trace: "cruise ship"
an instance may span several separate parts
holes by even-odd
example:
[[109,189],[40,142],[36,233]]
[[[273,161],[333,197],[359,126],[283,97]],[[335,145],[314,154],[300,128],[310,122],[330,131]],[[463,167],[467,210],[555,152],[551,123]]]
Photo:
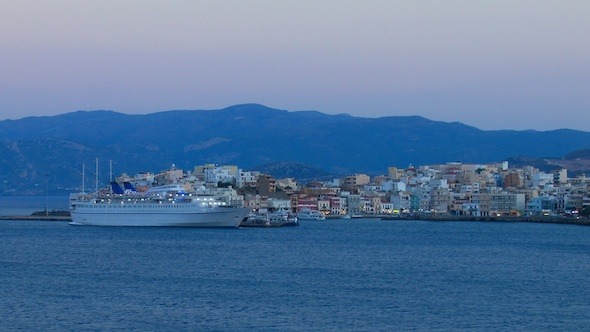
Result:
[[70,212],[72,220],[71,225],[111,226],[169,226],[192,227],[238,227],[240,223],[249,212],[248,208],[231,206],[214,198],[210,195],[191,193],[186,193],[182,185],[169,185],[151,188],[143,194],[126,185],[124,190],[115,182],[111,183],[112,193],[101,195],[96,194],[88,196],[83,194],[73,195],[70,199]]

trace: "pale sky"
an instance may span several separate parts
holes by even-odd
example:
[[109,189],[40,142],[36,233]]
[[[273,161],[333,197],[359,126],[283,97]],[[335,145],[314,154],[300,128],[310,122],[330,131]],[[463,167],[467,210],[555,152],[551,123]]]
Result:
[[173,1],[1,0],[0,5],[0,120],[32,116],[61,114],[78,110],[106,109],[129,114],[143,114],[176,109],[217,109],[241,103],[257,103],[284,110],[315,110],[330,114],[346,113],[366,117],[416,115],[447,122],[457,121],[483,129],[528,129],[545,130],[567,128],[590,131],[590,1],[545,1],[539,0],[513,1],[442,1],[314,0]]

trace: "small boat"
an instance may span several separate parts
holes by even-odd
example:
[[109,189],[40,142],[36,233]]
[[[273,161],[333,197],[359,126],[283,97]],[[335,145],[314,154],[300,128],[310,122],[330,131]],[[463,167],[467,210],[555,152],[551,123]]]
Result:
[[296,215],[290,211],[282,209],[271,213],[271,215],[273,215],[283,219],[285,221],[283,225],[284,226],[299,226],[299,223],[297,215]]
[[280,227],[284,225],[287,221],[286,216],[278,215],[273,215],[272,213],[260,214],[252,213],[245,217],[244,217],[240,223],[239,227]]
[[302,209],[302,210],[298,212],[297,217],[300,220],[324,220],[326,219],[325,215],[318,211],[309,209]]

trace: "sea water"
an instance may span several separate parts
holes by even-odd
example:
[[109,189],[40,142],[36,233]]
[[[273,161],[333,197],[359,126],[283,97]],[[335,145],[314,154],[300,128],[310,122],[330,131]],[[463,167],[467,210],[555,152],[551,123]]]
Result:
[[64,210],[68,210],[69,206],[69,197],[65,196],[0,196],[0,216],[15,216],[30,215],[35,212],[41,211]]
[[471,331],[502,330],[587,330],[590,325],[590,226],[520,223],[391,221],[371,219],[301,221],[300,227],[229,229],[100,227],[71,226],[64,222],[30,221],[0,221],[0,330],[77,330],[200,331],[207,330],[318,331],[467,330]]

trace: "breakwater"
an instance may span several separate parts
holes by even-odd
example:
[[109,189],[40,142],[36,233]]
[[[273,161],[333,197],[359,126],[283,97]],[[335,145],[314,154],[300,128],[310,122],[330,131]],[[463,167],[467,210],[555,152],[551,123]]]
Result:
[[53,210],[51,211],[38,211],[33,213],[29,215],[10,215],[0,216],[0,220],[30,220],[53,221],[71,221],[71,217],[69,211],[61,210]]
[[21,220],[25,221],[28,220],[49,221],[71,221],[71,217],[68,215],[59,216],[45,215],[14,215],[10,216],[0,216],[0,220]]

